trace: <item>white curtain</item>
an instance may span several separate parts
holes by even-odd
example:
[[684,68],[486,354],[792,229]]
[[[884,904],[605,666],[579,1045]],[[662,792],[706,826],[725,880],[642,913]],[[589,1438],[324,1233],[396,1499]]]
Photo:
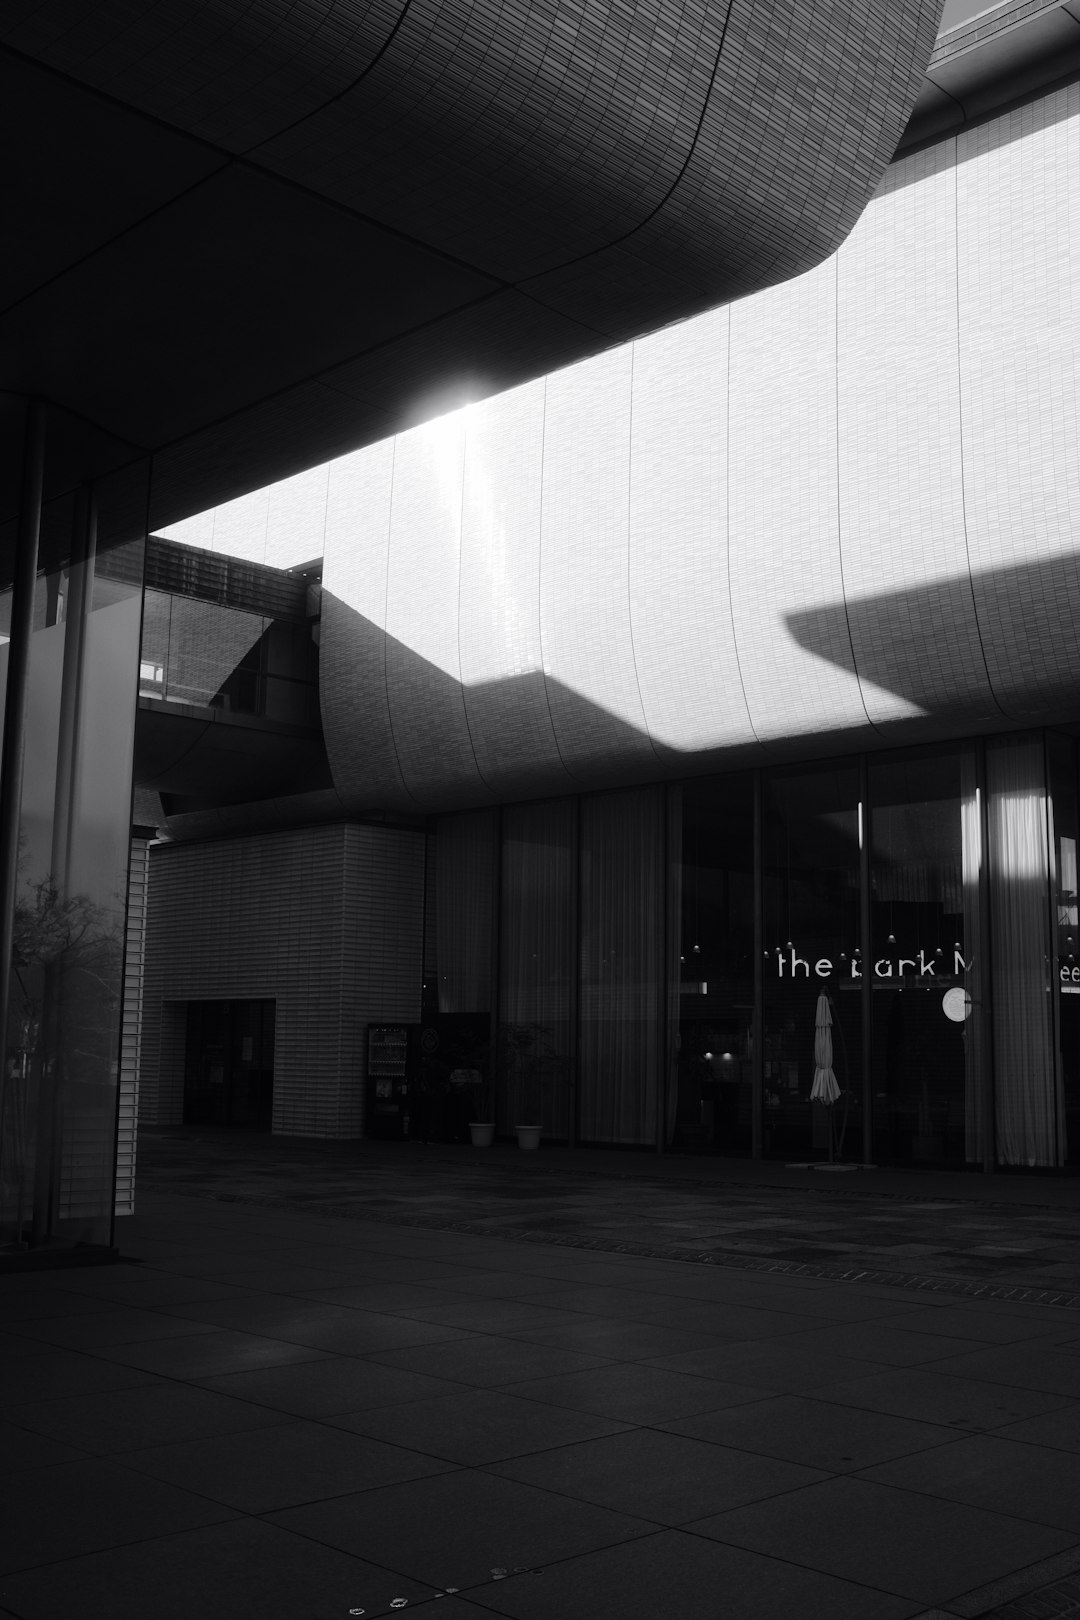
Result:
[[1056,1166],[1064,1163],[1064,1130],[1060,1079],[1054,1059],[1050,974],[1048,812],[1042,738],[1003,739],[988,746],[987,757],[991,918],[993,935],[993,1026],[998,1161],[1027,1166]]
[[491,1010],[493,897],[495,854],[496,811],[483,810],[439,817],[434,845],[435,867],[435,927],[439,1009],[441,1013],[473,1013]]
[[581,947],[579,1128],[582,1141],[633,1144],[655,1143],[657,1127],[657,1089],[667,1063],[668,1031],[662,1026],[663,980],[665,973],[665,864],[663,787],[590,795],[582,801],[581,842]]
[[574,857],[574,801],[565,799],[507,808],[504,812],[501,869],[500,982],[500,1049],[497,1123],[502,1131],[520,1123],[536,1123],[535,1109],[546,1135],[564,1138],[568,1135],[576,877]]

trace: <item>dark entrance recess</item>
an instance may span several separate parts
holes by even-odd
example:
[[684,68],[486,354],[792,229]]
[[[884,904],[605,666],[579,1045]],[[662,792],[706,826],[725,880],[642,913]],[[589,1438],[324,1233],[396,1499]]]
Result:
[[192,1001],[187,1010],[184,1123],[225,1125],[268,1130],[272,1128],[275,1009],[274,1000]]

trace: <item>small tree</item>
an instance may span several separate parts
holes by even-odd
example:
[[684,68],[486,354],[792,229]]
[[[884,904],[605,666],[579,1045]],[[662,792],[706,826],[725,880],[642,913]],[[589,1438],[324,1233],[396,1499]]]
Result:
[[84,893],[65,897],[50,876],[24,887],[14,909],[13,976],[19,991],[12,1007],[15,1041],[4,1049],[3,1097],[0,1101],[0,1134],[9,1142],[16,1195],[16,1237],[22,1236],[27,1174],[36,1129],[51,1132],[59,1087],[77,1078],[110,1075],[120,994],[122,935],[118,912],[111,912]]
[[566,1079],[568,1064],[567,1058],[556,1050],[551,1029],[546,1025],[537,1022],[505,1023],[500,1028],[500,1063],[519,1113],[519,1118],[512,1123],[539,1124],[544,1122],[545,1101],[555,1087]]

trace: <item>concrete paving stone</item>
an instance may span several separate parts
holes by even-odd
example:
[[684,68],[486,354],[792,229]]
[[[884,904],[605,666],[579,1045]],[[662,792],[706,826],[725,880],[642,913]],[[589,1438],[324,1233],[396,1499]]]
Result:
[[457,1274],[469,1275],[476,1270],[475,1265],[458,1265],[432,1257],[425,1259],[412,1256],[397,1257],[383,1254],[366,1254],[354,1267],[351,1282],[339,1286],[357,1286],[366,1281],[371,1282],[385,1281],[393,1283],[414,1282],[430,1282],[452,1288]]
[[755,1340],[716,1345],[688,1352],[650,1358],[652,1364],[674,1371],[746,1385],[768,1391],[793,1392],[812,1389],[848,1378],[853,1379],[877,1370],[875,1364],[819,1348],[804,1346],[802,1334],[784,1334],[775,1339]]
[[100,1347],[94,1352],[94,1357],[131,1369],[140,1369],[166,1377],[193,1380],[252,1367],[274,1365],[318,1359],[327,1353],[317,1348],[241,1332],[208,1331],[166,1340],[149,1341],[143,1344]]
[[[410,1613],[434,1593],[429,1585],[333,1550],[275,1526],[249,1518],[232,1518],[228,1522],[83,1556],[0,1580],[0,1600],[10,1603],[21,1620],[56,1620],[59,1615],[76,1615],[82,1620],[229,1620],[249,1616],[264,1620],[343,1620],[351,1608],[363,1607],[369,1616],[389,1613],[393,1597],[406,1597]],[[439,1606],[440,1620],[449,1620],[445,1598]]]
[[53,1317],[12,1324],[11,1331],[19,1333],[29,1341],[76,1349],[91,1349],[97,1346],[141,1342],[158,1338],[168,1338],[205,1331],[205,1323],[174,1315],[114,1305],[108,1310],[69,1317]]
[[948,1604],[949,1598],[1064,1549],[1075,1540],[1068,1533],[923,1494],[844,1475],[763,1502],[707,1517],[687,1526],[695,1532],[922,1602]]
[[1080,1538],[1080,1471],[1071,1452],[983,1434],[958,1440],[914,1457],[900,1458],[867,1468],[861,1476],[885,1484],[921,1492],[1065,1530]]
[[1080,1400],[1080,1355],[1044,1342],[997,1345],[955,1355],[936,1363],[937,1370],[956,1376],[969,1377],[1059,1395],[1071,1400]]
[[129,1365],[113,1364],[93,1354],[53,1347],[44,1347],[27,1342],[31,1349],[28,1355],[8,1363],[0,1383],[0,1408],[11,1415],[28,1402],[113,1389],[125,1389],[161,1383],[152,1371]]
[[374,1352],[363,1359],[386,1365],[450,1379],[476,1387],[494,1387],[511,1384],[532,1377],[541,1377],[610,1365],[612,1359],[494,1335],[475,1335],[436,1344],[386,1352]]
[[527,1338],[534,1343],[622,1360],[667,1356],[714,1346],[718,1342],[715,1336],[656,1324],[581,1315],[572,1319],[568,1313],[565,1321],[557,1326],[515,1331],[512,1336]]
[[[92,1301],[91,1308],[107,1307],[120,1304],[133,1308],[158,1309],[168,1304],[239,1297],[244,1291],[208,1278],[187,1278],[142,1267],[132,1275],[111,1283],[106,1268],[101,1268],[102,1274],[93,1287],[76,1287],[73,1282],[68,1291],[72,1297]],[[74,1306],[61,1314],[70,1315],[80,1306]]]
[[772,1456],[837,1473],[851,1472],[897,1456],[905,1456],[956,1440],[956,1429],[849,1407],[839,1407],[804,1395],[781,1395],[663,1422],[661,1426],[670,1432],[758,1454]]
[[565,1280],[534,1272],[523,1274],[518,1271],[480,1271],[455,1277],[451,1285],[458,1295],[480,1298],[512,1298],[523,1297],[546,1304],[549,1296],[565,1287]]
[[260,1514],[448,1471],[452,1464],[321,1423],[300,1421],[258,1430],[158,1446],[123,1454],[124,1467],[187,1490],[199,1492],[211,1500],[247,1513]]
[[821,1470],[775,1458],[763,1457],[657,1430],[637,1429],[491,1465],[491,1472],[661,1524],[677,1526],[708,1512],[773,1496],[825,1478]]
[[301,1297],[308,1301],[378,1312],[396,1312],[427,1305],[464,1305],[475,1297],[474,1291],[448,1287],[439,1283],[397,1282],[387,1280],[367,1281],[340,1288],[306,1290]]
[[[11,1324],[8,1332],[0,1332],[0,1363],[19,1362],[40,1352],[40,1344],[20,1331],[22,1324]],[[49,1318],[41,1319],[48,1322]]]
[[19,1321],[45,1320],[54,1317],[68,1317],[78,1314],[89,1314],[108,1309],[108,1304],[89,1296],[81,1298],[73,1292],[55,1287],[32,1289],[11,1286],[12,1281],[21,1283],[22,1279],[0,1278],[0,1327],[8,1330]]
[[669,1529],[650,1537],[556,1563],[534,1577],[524,1574],[469,1591],[469,1600],[489,1613],[527,1620],[675,1620],[773,1620],[789,1616],[804,1620],[903,1620],[920,1606],[871,1589]]
[[[203,1495],[145,1477],[107,1460],[89,1458],[61,1464],[25,1470],[14,1476],[5,1469],[0,1480],[0,1520],[5,1528],[0,1548],[0,1572],[6,1573],[52,1563],[91,1551],[207,1525],[233,1516],[231,1510]],[[0,1601],[11,1601],[0,1589]]]
[[482,1299],[451,1305],[435,1304],[411,1308],[401,1314],[411,1323],[446,1326],[469,1332],[487,1332],[504,1335],[561,1326],[565,1319],[563,1310],[556,1305],[547,1306],[511,1298]]
[[893,1320],[882,1321],[837,1323],[819,1327],[808,1327],[790,1339],[791,1348],[815,1353],[822,1352],[888,1366],[909,1366],[937,1362],[970,1349],[969,1342],[937,1333],[897,1332]]
[[220,1251],[210,1252],[192,1249],[181,1252],[172,1252],[162,1249],[158,1251],[149,1251],[141,1256],[158,1274],[182,1277],[216,1279],[220,1273],[236,1269],[236,1259]]
[[392,1313],[367,1311],[354,1307],[332,1305],[305,1297],[293,1298],[258,1293],[239,1299],[169,1307],[169,1314],[193,1318],[207,1325],[253,1333],[297,1344],[346,1354],[440,1342],[462,1336],[466,1330]]
[[362,1279],[366,1273],[358,1270],[319,1268],[312,1266],[251,1266],[240,1269],[222,1269],[214,1274],[217,1280],[241,1288],[266,1293],[289,1294],[303,1293],[319,1287],[345,1286]]
[[821,1385],[815,1392],[818,1398],[833,1404],[854,1406],[971,1430],[989,1430],[1070,1404],[1061,1396],[954,1375],[923,1367],[891,1370],[856,1379]]
[[[894,1289],[888,1298],[879,1298],[847,1286],[839,1290],[834,1283],[826,1287],[820,1281],[785,1276],[779,1281],[772,1277],[759,1285],[748,1286],[735,1294],[726,1290],[723,1297],[751,1308],[775,1311],[803,1318],[806,1327],[818,1322],[824,1325],[832,1321],[891,1320],[906,1317],[914,1307],[907,1298]],[[743,1274],[715,1272],[706,1275],[738,1277]]]
[[61,1442],[31,1430],[25,1423],[26,1407],[19,1407],[18,1414],[23,1421],[17,1424],[0,1420],[0,1456],[5,1470],[11,1473],[85,1459],[87,1451],[66,1442]]
[[666,1323],[683,1330],[704,1332],[719,1339],[731,1340],[764,1338],[771,1335],[799,1331],[805,1327],[805,1318],[796,1314],[713,1300],[702,1300],[665,1296],[644,1289],[626,1290],[609,1288],[570,1289],[544,1298],[551,1307],[586,1314],[647,1323]]
[[653,1533],[655,1526],[639,1519],[476,1470],[457,1471],[273,1514],[270,1521],[324,1544],[380,1564],[440,1588],[456,1586],[467,1596],[474,1587],[490,1584],[492,1568],[536,1567]]
[[435,1598],[410,1607],[410,1618],[415,1613],[419,1613],[423,1620],[482,1620],[491,1613],[490,1609],[480,1607],[474,1602],[459,1595],[450,1595],[440,1594]]
[[1080,1453],[1080,1404],[1055,1408],[1043,1414],[1033,1416],[1002,1427],[993,1432],[1002,1439],[1014,1439],[1069,1452]]
[[981,1307],[973,1302],[943,1301],[935,1306],[903,1316],[895,1322],[896,1329],[906,1332],[940,1334],[957,1339],[988,1343],[1009,1343],[1048,1337],[1063,1330],[1065,1325],[1055,1310],[1049,1308],[1019,1317],[1003,1310],[993,1301]]
[[592,1413],[625,1422],[646,1425],[761,1399],[760,1389],[672,1372],[640,1362],[631,1362],[506,1385],[506,1393]]
[[468,1386],[461,1382],[395,1368],[363,1358],[334,1357],[321,1360],[221,1375],[200,1381],[200,1387],[301,1417],[324,1418],[381,1406],[464,1392]]
[[171,1381],[138,1388],[77,1395],[56,1400],[27,1403],[17,1409],[17,1423],[39,1435],[67,1441],[94,1455],[114,1454],[186,1439],[228,1434],[265,1427],[284,1421],[282,1415],[265,1407]]
[[419,1400],[402,1405],[373,1408],[334,1418],[335,1425],[434,1457],[472,1467],[559,1447],[571,1442],[621,1432],[623,1425],[594,1414],[524,1399],[493,1389],[472,1389],[464,1393]]

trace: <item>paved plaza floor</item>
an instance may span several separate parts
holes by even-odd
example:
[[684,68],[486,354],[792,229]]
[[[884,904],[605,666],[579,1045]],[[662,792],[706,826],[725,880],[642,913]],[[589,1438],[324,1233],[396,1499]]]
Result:
[[712,1160],[349,1143],[330,1148],[215,1132],[166,1132],[142,1138],[137,1215],[118,1222],[122,1263],[0,1278],[1,1614],[24,1620],[248,1620],[322,1620],[414,1610],[432,1620],[878,1620],[1080,1613],[1080,1183],[1062,1179],[855,1173],[840,1177]]

